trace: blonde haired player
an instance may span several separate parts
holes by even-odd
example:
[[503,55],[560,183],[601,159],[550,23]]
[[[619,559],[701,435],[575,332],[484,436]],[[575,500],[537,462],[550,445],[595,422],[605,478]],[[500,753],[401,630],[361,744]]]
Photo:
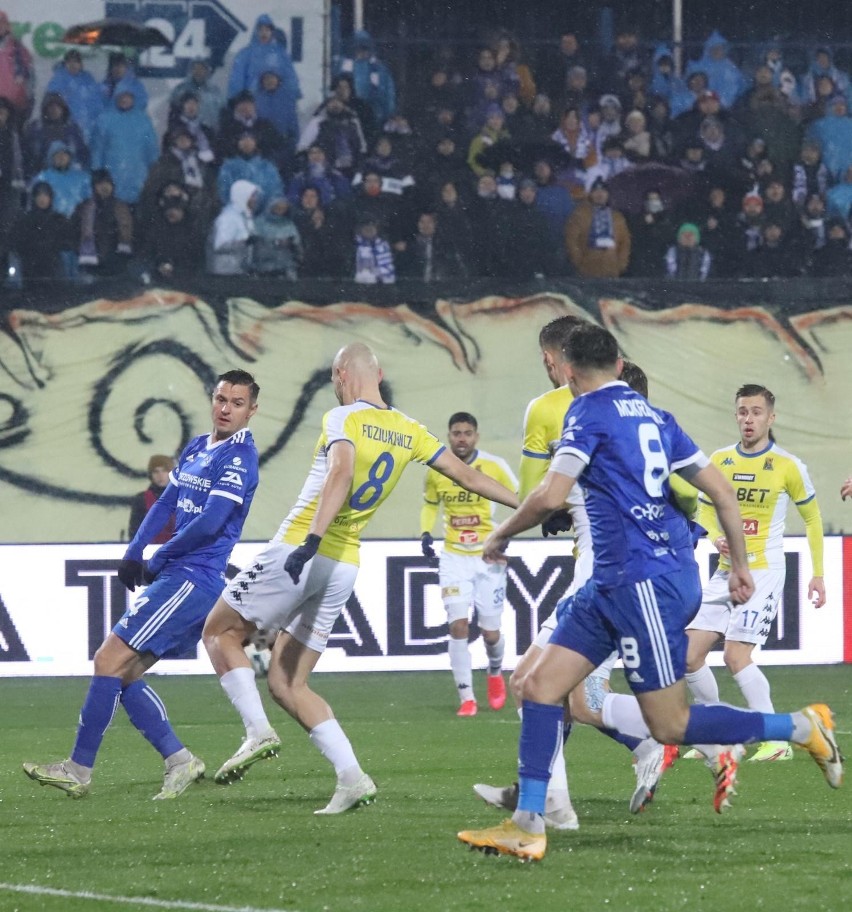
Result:
[[422,462],[454,479],[466,489],[514,508],[517,504],[516,494],[452,455],[424,426],[384,403],[379,388],[383,375],[373,351],[363,343],[351,343],[336,353],[330,376],[339,405],[325,414],[312,465],[301,492],[275,537],[223,591],[204,627],[204,642],[225,692],[241,716],[246,729],[245,741],[214,775],[222,785],[240,779],[254,762],[277,754],[281,744],[264,711],[253,672],[241,644],[259,628],[280,632],[273,646],[268,682],[274,700],[308,732],[311,741],[336,770],[337,784],[330,802],[317,814],[336,814],[374,799],[377,790],[372,778],[361,769],[351,744],[326,701],[308,687],[309,677],[325,648],[332,628],[353,590],[358,569],[360,536],[371,517],[392,491],[408,463]]
[[[720,553],[719,567],[703,590],[701,609],[688,627],[687,683],[696,701],[711,704],[719,701],[718,686],[705,657],[720,638],[724,639],[724,660],[750,708],[765,713],[774,713],[768,680],[752,658],[755,647],[766,642],[784,588],[785,570],[783,539],[787,508],[792,501],[804,521],[814,571],[807,590],[815,608],[824,606],[826,598],[823,576],[823,527],[815,492],[805,465],[799,459],[776,444],[772,431],[775,418],[775,397],[764,385],[746,384],[735,395],[735,414],[740,434],[739,443],[715,451],[709,458],[730,482],[737,495],[747,547],[749,568],[755,581],[755,592],[744,605],[733,605],[729,598],[727,582],[730,570],[729,548],[712,504],[700,495],[697,521],[708,530],[708,537]],[[769,762],[793,759],[792,747],[788,742],[769,741],[759,744],[750,760]]]
[[[469,614],[471,606],[475,607],[488,661],[487,690],[489,706],[494,710],[501,710],[506,701],[506,689],[502,671],[504,644],[501,626],[506,584],[506,564],[484,563],[481,557],[483,542],[494,527],[494,507],[493,502],[467,491],[438,471],[429,470],[426,475],[420,521],[422,549],[425,557],[434,558],[432,533],[439,510],[443,511],[444,544],[439,563],[441,593],[449,624],[448,655],[460,702],[457,715],[469,718],[477,713],[477,704],[472,683],[472,665],[469,647]],[[453,454],[474,469],[495,479],[511,490],[518,491],[518,481],[504,459],[478,449],[479,434],[477,419],[469,412],[455,412],[448,421],[448,441]]]

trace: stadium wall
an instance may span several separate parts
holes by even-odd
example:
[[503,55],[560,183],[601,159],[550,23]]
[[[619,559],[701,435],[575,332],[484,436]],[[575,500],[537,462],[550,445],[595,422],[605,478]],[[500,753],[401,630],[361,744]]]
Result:
[[[117,579],[117,567],[124,550],[121,544],[0,546],[0,676],[91,675],[93,654],[133,597]],[[447,669],[447,625],[440,598],[437,571],[420,553],[419,541],[366,541],[356,590],[336,625],[318,671],[390,671]],[[852,662],[852,538],[829,537],[825,544],[827,604],[817,612],[806,599],[811,570],[805,538],[786,539],[787,577],[779,614],[760,660],[763,665],[802,665]],[[503,627],[506,640],[506,667],[510,669],[532,640],[540,623],[554,608],[569,584],[574,569],[568,542],[564,541],[520,541],[512,543]],[[192,653],[157,664],[159,674],[198,674],[213,673],[201,644]],[[234,551],[230,574],[249,561],[262,544],[242,542]],[[709,544],[702,542],[697,557],[704,582],[714,563]],[[486,667],[480,638],[474,648],[474,667]],[[711,663],[721,665],[721,653],[711,653]]]

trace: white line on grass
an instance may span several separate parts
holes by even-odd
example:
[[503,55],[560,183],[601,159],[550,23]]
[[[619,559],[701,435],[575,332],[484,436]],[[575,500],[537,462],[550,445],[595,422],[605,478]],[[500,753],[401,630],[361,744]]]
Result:
[[175,909],[196,910],[196,912],[293,912],[293,910],[262,908],[247,906],[232,906],[175,900],[160,900],[149,897],[136,897],[93,893],[88,891],[73,891],[36,885],[0,883],[0,891],[38,895],[128,904],[163,909]]

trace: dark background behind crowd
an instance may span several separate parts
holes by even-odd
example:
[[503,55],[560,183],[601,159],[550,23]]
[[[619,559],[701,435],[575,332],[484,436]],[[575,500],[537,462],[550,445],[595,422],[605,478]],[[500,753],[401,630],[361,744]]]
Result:
[[[385,0],[371,7],[375,20],[392,19],[421,32],[400,48],[376,43],[369,31],[354,31],[335,62],[327,96],[314,111],[300,107],[301,90],[283,32],[268,14],[256,20],[249,45],[237,54],[227,74],[213,74],[205,60],[194,61],[188,78],[173,89],[167,125],[156,129],[131,58],[117,52],[94,60],[68,49],[47,86],[35,86],[29,52],[13,37],[8,17],[0,12],[0,259],[7,287],[58,278],[85,283],[122,274],[153,283],[180,283],[198,274],[350,279],[367,284],[490,277],[521,281],[537,277],[779,278],[846,275],[852,270],[849,219],[852,202],[852,56],[840,38],[791,43],[775,35],[769,15],[753,8],[724,12],[718,3],[691,14],[704,39],[679,50],[658,37],[670,34],[660,4],[649,4],[640,29],[635,20],[574,11],[572,23],[553,22],[539,2],[506,18],[507,28],[477,20],[472,6],[463,40],[448,41],[425,3],[416,22]],[[843,9],[826,21],[839,36],[852,28]]]

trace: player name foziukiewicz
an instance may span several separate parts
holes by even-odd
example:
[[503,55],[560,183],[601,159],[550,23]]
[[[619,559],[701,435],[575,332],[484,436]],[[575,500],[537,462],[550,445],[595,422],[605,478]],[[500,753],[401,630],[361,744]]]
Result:
[[412,439],[411,435],[369,424],[365,424],[361,426],[364,434],[369,439],[373,440],[411,450]]
[[664,424],[663,420],[651,407],[645,400],[637,398],[638,399],[614,399],[613,402],[618,412],[620,417],[647,417],[652,419],[658,424]]

